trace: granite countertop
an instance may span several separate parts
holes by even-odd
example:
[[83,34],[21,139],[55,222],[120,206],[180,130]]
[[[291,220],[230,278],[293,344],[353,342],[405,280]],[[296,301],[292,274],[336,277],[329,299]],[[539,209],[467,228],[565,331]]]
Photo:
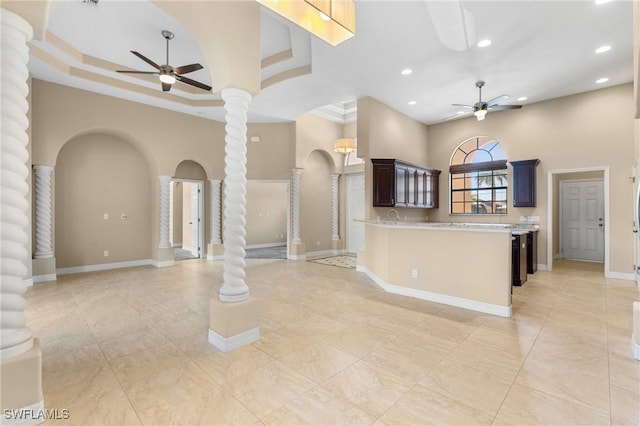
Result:
[[539,224],[508,224],[486,223],[449,222],[424,222],[396,220],[385,220],[377,219],[375,220],[356,220],[364,223],[386,227],[410,228],[431,229],[454,230],[471,230],[476,231],[499,232],[509,231],[515,235],[520,235],[528,233],[530,231],[539,229]]

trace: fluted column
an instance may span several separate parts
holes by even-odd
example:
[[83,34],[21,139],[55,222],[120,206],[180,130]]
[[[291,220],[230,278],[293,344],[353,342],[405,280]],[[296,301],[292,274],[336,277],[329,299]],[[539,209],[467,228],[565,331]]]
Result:
[[332,206],[332,240],[340,240],[339,231],[339,197],[338,199],[339,185],[338,187],[340,174],[333,173],[331,177],[332,179],[331,184]]
[[171,176],[159,176],[159,198],[160,202],[159,209],[159,249],[171,248],[170,239],[170,206],[171,202],[170,193]]
[[245,281],[246,211],[246,191],[247,113],[251,95],[245,90],[230,88],[223,90],[221,94],[225,104],[225,128],[226,132],[225,141],[225,176],[224,199],[224,223],[223,232],[224,248],[223,283],[219,293],[219,299],[224,302],[237,302],[249,299],[249,289]]
[[210,190],[211,224],[211,231],[210,244],[222,244],[221,235],[221,180],[210,179]]
[[53,226],[52,203],[52,187],[53,167],[45,165],[35,165],[33,168],[35,180],[35,250],[34,257],[37,259],[53,258],[53,245],[52,232]]
[[0,359],[11,357],[29,351],[33,346],[32,331],[26,326],[24,294],[26,290],[24,280],[28,271],[25,265],[29,256],[25,247],[28,241],[29,218],[28,214],[29,204],[27,200],[29,170],[26,164],[30,156],[26,148],[29,140],[26,130],[29,125],[27,114],[28,108],[27,96],[29,90],[27,82],[29,74],[27,67],[29,56],[27,43],[32,37],[32,27],[19,16],[5,9],[1,9],[1,73],[0,96],[2,103],[0,149],[1,155],[0,192],[1,196],[0,209],[1,233],[0,256],[0,334]]
[[293,243],[301,243],[300,228],[300,185],[301,169],[295,167],[292,171],[292,240]]

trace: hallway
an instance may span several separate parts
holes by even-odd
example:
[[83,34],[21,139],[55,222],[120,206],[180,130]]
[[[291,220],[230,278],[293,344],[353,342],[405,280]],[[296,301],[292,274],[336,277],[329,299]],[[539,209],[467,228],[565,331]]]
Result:
[[605,279],[598,265],[558,260],[554,272],[538,272],[513,293],[514,317],[507,319],[385,293],[366,277],[352,269],[283,260],[247,260],[247,281],[253,295],[261,300],[261,341],[228,354],[219,352],[207,342],[209,298],[217,293],[222,278],[222,262],[187,260],[165,270],[149,267],[61,276],[56,283],[37,284],[26,293],[29,324],[42,342],[44,399],[47,409],[69,409],[70,419],[63,424],[185,424],[428,424],[639,424],[640,364],[630,356],[631,305],[640,295],[633,282]]

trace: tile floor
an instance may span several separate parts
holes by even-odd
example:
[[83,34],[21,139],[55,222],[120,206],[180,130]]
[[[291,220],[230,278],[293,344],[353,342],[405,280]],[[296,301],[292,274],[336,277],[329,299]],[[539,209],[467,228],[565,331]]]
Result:
[[261,341],[231,353],[221,353],[207,343],[209,298],[217,293],[221,280],[223,263],[189,259],[165,270],[150,267],[63,276],[55,283],[38,283],[27,292],[27,316],[43,347],[43,383],[46,408],[69,409],[71,418],[63,423],[84,425],[315,424],[325,425],[520,424],[597,424],[640,425],[640,363],[630,357],[631,306],[640,296],[633,282],[605,279],[600,265],[558,261],[553,272],[537,272],[523,287],[513,289],[514,317],[506,319],[384,293],[362,274],[350,269],[283,260],[247,260],[247,280],[253,294],[262,301]]

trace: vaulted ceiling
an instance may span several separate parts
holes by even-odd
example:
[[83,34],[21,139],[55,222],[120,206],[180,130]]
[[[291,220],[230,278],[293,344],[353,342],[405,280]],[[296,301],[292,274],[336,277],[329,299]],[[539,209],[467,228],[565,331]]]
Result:
[[[312,110],[339,123],[355,119],[355,101],[360,97],[371,96],[426,124],[440,122],[460,111],[451,103],[472,104],[478,100],[476,80],[484,80],[483,100],[506,94],[512,96],[506,103],[520,103],[526,105],[522,110],[495,112],[502,114],[527,114],[526,104],[629,82],[633,80],[632,25],[632,2],[623,0],[539,1],[380,1],[358,0],[356,4],[356,36],[334,48],[270,11],[262,10],[260,24],[261,90],[250,103],[249,120],[253,122],[291,121]],[[176,20],[150,1],[101,0],[95,5],[78,0],[52,2],[45,41],[31,41],[30,71],[36,78],[194,115],[223,121],[224,113],[215,75],[211,75],[200,46]],[[200,62],[206,69],[190,73],[188,77],[212,86],[212,93],[178,83],[168,92],[163,92],[156,76],[120,74],[115,69],[152,70],[149,65],[130,53],[132,49],[163,65],[165,61],[165,41],[161,34],[164,29],[172,31],[176,36],[170,43],[170,64],[175,66]],[[477,43],[485,39],[491,40],[491,46],[478,47]],[[607,52],[596,53],[596,48],[610,46]],[[407,75],[400,73],[407,68],[413,71]],[[607,78],[607,82],[595,83],[600,78]]]

